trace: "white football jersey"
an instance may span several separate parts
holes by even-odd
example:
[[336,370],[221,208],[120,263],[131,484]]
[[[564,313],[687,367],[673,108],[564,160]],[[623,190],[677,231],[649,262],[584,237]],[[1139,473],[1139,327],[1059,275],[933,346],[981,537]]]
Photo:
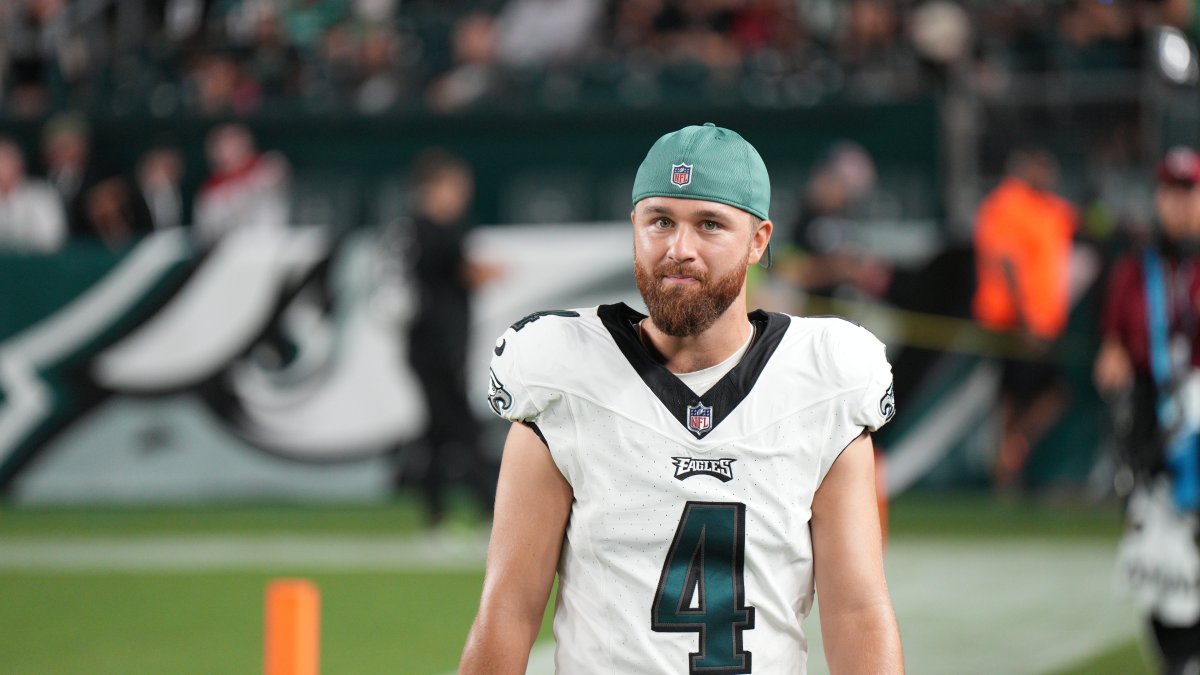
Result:
[[499,416],[532,426],[546,444],[559,470],[573,488],[574,498],[558,570],[560,579],[554,619],[557,673],[672,674],[806,673],[807,643],[801,624],[813,604],[813,560],[809,526],[813,494],[842,450],[864,431],[885,425],[894,412],[890,368],[881,343],[865,329],[837,318],[801,318],[759,311],[750,314],[756,336],[741,362],[699,397],[650,355],[638,338],[637,323],[645,317],[622,303],[587,309],[536,313],[514,324],[496,343],[491,368],[490,405]]

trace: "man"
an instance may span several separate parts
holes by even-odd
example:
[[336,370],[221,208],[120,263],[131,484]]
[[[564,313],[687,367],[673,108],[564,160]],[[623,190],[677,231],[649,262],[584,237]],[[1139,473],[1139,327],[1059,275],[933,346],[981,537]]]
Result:
[[1101,324],[1102,342],[1093,372],[1097,389],[1111,398],[1129,403],[1129,423],[1122,436],[1123,463],[1134,478],[1127,513],[1128,526],[1119,557],[1121,577],[1145,615],[1156,645],[1162,674],[1175,675],[1200,671],[1200,526],[1196,525],[1200,509],[1200,404],[1200,223],[1200,154],[1187,147],[1173,148],[1158,166],[1155,208],[1159,229],[1155,245],[1119,259],[1114,266]]
[[1066,408],[1066,392],[1057,369],[1045,360],[1052,345],[1065,329],[1069,312],[1069,266],[1077,215],[1071,204],[1053,192],[1058,178],[1057,162],[1049,152],[1039,148],[1021,148],[1010,154],[1006,177],[979,207],[975,235],[978,282],[972,308],[978,321],[990,330],[1015,333],[1021,349],[1004,360],[1000,387],[1001,437],[994,468],[996,485],[1001,491],[1018,488],[1031,450]]
[[193,223],[196,238],[203,246],[212,246],[222,237],[236,229],[256,228],[266,230],[281,230],[287,226],[289,216],[290,172],[286,160],[277,152],[260,152],[249,129],[241,124],[224,124],[212,130],[206,140],[206,151],[212,172],[200,188],[195,201]]
[[138,186],[144,197],[151,216],[151,221],[155,230],[170,229],[180,227],[183,222],[182,184],[184,176],[185,164],[181,151],[174,146],[163,144],[153,147],[141,156],[138,162],[136,174]]
[[[410,243],[410,262],[414,285],[418,295],[418,309],[409,333],[409,359],[423,389],[429,420],[421,440],[427,462],[418,478],[428,510],[429,524],[435,528],[444,522],[447,512],[445,493],[451,478],[462,478],[485,512],[493,507],[496,476],[495,465],[484,458],[479,447],[479,422],[473,414],[467,394],[465,368],[470,325],[470,297],[473,291],[499,274],[495,268],[470,259],[464,251],[468,212],[474,193],[474,172],[469,164],[455,155],[436,149],[423,152],[414,162],[409,177],[415,203],[411,220],[402,224],[410,230],[403,233]],[[412,462],[404,462],[396,482],[408,481]]]
[[843,141],[834,145],[828,153],[814,168],[804,190],[801,210],[793,229],[793,243],[796,255],[784,255],[776,273],[803,289],[808,295],[832,298],[853,290],[878,298],[887,288],[891,275],[888,265],[864,252],[863,227],[854,217],[855,208],[874,186],[876,175],[874,161],[864,148],[854,143]]
[[822,632],[832,673],[892,674],[904,671],[897,627],[884,579],[870,432],[888,422],[894,410],[884,346],[862,328],[838,319],[804,319],[758,311],[746,315],[745,274],[765,253],[773,227],[768,215],[770,188],[766,167],[752,145],[730,130],[706,124],[669,133],[656,141],[638,170],[633,190],[634,269],[649,318],[622,304],[530,315],[497,340],[491,374],[490,404],[499,415],[514,422],[505,445],[484,590],[461,664],[462,673],[523,673],[557,569],[560,584],[554,619],[557,671],[564,673],[804,673],[807,657],[802,621],[819,593]]
[[25,172],[24,158],[20,149],[12,140],[0,136],[0,250],[12,250],[25,252],[51,253],[60,249],[66,240],[66,219],[63,207],[55,190],[43,182],[29,179]]

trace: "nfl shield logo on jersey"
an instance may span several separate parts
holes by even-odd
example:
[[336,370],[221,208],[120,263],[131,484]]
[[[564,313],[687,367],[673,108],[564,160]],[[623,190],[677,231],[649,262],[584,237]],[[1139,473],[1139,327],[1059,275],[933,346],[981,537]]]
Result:
[[710,406],[705,406],[701,401],[695,406],[687,406],[688,429],[698,436],[701,436],[712,428],[712,414],[713,408]]
[[673,184],[681,188],[691,183],[692,170],[693,165],[687,164],[676,164],[672,166],[671,180]]

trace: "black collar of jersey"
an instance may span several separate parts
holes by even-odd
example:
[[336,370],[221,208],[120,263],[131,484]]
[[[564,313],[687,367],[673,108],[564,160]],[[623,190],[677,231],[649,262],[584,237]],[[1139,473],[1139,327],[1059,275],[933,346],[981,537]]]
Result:
[[[647,317],[622,303],[599,306],[598,316],[625,357],[647,386],[670,412],[675,419],[698,438],[707,434],[729,415],[748,395],[781,341],[791,320],[785,315],[757,310],[747,315],[755,329],[755,337],[741,360],[702,396],[697,396],[693,391],[651,354],[639,337],[637,325]],[[698,430],[704,423],[689,424],[690,409],[701,406],[710,408],[710,425]]]

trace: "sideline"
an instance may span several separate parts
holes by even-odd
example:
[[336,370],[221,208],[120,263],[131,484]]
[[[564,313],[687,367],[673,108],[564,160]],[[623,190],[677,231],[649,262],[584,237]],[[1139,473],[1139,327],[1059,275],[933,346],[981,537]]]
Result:
[[335,571],[392,570],[422,572],[482,571],[486,555],[489,532],[482,530],[478,532],[400,537],[375,536],[361,537],[294,535],[235,536],[224,535],[97,537],[0,537],[0,571],[73,572],[189,572],[215,570],[257,570],[283,567]]

